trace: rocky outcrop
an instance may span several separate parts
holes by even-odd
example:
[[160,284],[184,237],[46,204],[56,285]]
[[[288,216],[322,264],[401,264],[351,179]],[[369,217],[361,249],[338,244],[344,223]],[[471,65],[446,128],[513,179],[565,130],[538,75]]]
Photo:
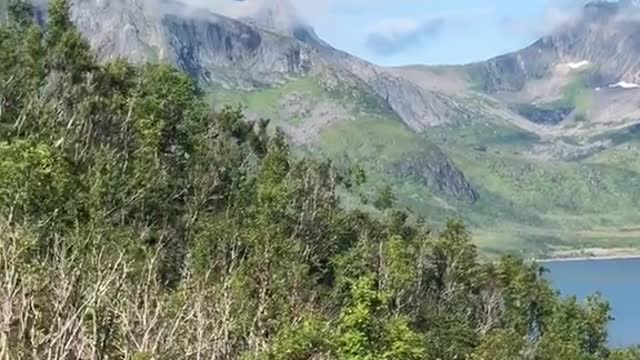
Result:
[[384,100],[395,113],[412,129],[419,132],[435,126],[452,123],[458,120],[471,118],[473,110],[445,94],[427,89],[394,73],[388,69],[375,65],[332,48],[323,47],[320,52],[325,60],[335,69],[341,69],[362,80],[374,95]]
[[534,123],[542,125],[557,125],[576,109],[570,106],[554,106],[542,107],[528,104],[514,106],[514,110],[519,114]]
[[390,172],[401,179],[417,182],[436,192],[467,203],[472,204],[479,200],[479,195],[460,170],[442,153],[438,150],[428,152],[420,152],[410,155],[401,161],[396,162],[390,169]]
[[540,40],[531,46],[521,51],[501,56],[485,62],[470,65],[468,70],[474,82],[484,91],[490,93],[494,93],[502,91],[519,91],[524,87],[527,81],[542,78],[550,72],[554,65],[558,63],[559,56],[554,43],[550,39],[546,38]]
[[205,81],[230,85],[239,84],[268,85],[280,81],[284,76],[309,73],[313,66],[313,49],[296,42],[286,41],[276,35],[260,32],[251,26],[214,15],[204,18],[188,18],[171,15],[167,15],[162,18],[162,28],[168,40],[168,47],[171,51],[171,61],[195,77]]

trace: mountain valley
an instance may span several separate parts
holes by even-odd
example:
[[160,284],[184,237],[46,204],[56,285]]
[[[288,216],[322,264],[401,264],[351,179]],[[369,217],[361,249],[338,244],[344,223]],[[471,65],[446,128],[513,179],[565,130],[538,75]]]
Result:
[[452,217],[460,217],[469,223],[479,246],[488,254],[511,252],[536,256],[551,256],[568,250],[598,248],[640,248],[640,47],[640,10],[631,3],[592,2],[586,5],[581,16],[520,51],[469,65],[380,67],[327,45],[297,14],[286,0],[265,0],[262,7],[219,13],[188,7],[174,0],[75,0],[73,8],[74,21],[103,61],[124,57],[136,62],[169,62],[200,81],[214,106],[243,105],[248,119],[269,118],[286,132],[299,152],[332,159],[339,164],[358,164],[367,171],[369,181],[359,191],[363,196],[345,195],[345,205],[372,209],[365,196],[390,183],[401,205],[439,226]]

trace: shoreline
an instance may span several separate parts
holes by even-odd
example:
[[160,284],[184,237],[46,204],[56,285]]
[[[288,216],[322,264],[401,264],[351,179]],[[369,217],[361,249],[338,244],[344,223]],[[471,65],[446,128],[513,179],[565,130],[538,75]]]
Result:
[[543,263],[566,262],[572,262],[595,261],[603,261],[626,260],[640,260],[640,252],[639,254],[619,255],[586,256],[564,257],[557,257],[545,258],[539,259],[533,258],[533,261],[537,263]]
[[625,260],[640,260],[640,249],[626,248],[614,248],[610,249],[598,248],[590,248],[581,250],[557,252],[556,254],[552,254],[548,257],[539,259],[533,258],[534,261],[540,263],[565,262],[592,261],[602,261]]

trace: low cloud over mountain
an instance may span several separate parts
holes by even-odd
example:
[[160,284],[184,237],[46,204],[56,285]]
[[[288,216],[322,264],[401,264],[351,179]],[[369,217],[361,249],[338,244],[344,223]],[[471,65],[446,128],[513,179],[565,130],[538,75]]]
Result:
[[410,47],[422,45],[430,39],[436,38],[440,35],[448,23],[444,18],[435,18],[420,22],[410,19],[392,19],[384,20],[374,25],[370,30],[366,39],[366,44],[369,49],[380,55],[393,55]]

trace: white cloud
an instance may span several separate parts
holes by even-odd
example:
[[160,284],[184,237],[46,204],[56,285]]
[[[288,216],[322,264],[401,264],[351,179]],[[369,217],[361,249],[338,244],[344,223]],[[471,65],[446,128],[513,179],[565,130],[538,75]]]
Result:
[[505,31],[516,32],[528,36],[533,36],[537,37],[547,35],[561,26],[573,23],[581,18],[585,4],[591,0],[548,0],[543,11],[542,18],[535,17],[531,18],[516,18],[507,16],[502,19],[500,25]]
[[387,19],[379,22],[369,29],[366,41],[366,46],[371,50],[381,55],[392,55],[405,50],[413,46],[417,46],[422,44],[427,40],[437,37],[442,31],[447,23],[444,18],[438,18],[422,21],[405,18],[399,18],[397,19]]
[[[189,5],[205,9],[231,17],[243,17],[256,12],[265,7],[276,7],[281,9],[292,5],[303,19],[312,19],[317,16],[322,16],[328,13],[331,7],[335,5],[333,0],[179,0],[182,2]],[[365,3],[364,0],[345,0],[348,2],[360,2]]]
[[279,4],[283,6],[288,3],[293,5],[302,19],[312,23],[317,19],[328,15],[335,12],[345,12],[362,11],[365,9],[382,5],[386,6],[392,4],[392,0],[181,0],[183,3],[207,9],[214,12],[223,13],[231,17],[237,17],[261,7],[264,3],[275,4]]

